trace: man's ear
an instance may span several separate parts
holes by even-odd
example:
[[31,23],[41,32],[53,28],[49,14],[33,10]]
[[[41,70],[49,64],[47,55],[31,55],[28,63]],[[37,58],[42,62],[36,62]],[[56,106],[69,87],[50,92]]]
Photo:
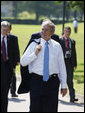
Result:
[[52,31],[51,31],[52,35],[56,32]]

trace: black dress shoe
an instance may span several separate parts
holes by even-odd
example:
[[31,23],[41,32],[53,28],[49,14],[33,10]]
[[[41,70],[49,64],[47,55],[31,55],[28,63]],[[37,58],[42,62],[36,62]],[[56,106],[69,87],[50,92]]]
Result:
[[14,94],[12,94],[11,97],[18,97],[18,95]]
[[75,99],[70,100],[70,102],[74,102],[73,103],[76,101],[77,101],[79,100],[75,98]]

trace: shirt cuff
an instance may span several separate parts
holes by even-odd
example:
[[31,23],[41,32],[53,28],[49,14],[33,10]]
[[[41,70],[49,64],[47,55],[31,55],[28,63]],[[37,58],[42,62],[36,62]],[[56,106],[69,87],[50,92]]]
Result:
[[61,80],[61,89],[66,89],[67,87],[67,83],[65,82],[64,84]]

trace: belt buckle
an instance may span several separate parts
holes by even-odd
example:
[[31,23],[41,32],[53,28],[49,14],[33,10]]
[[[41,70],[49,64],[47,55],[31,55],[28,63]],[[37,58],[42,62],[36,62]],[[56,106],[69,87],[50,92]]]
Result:
[[55,77],[56,77],[55,73],[54,76]]
[[56,75],[54,74],[49,77],[51,78],[52,77],[56,77]]

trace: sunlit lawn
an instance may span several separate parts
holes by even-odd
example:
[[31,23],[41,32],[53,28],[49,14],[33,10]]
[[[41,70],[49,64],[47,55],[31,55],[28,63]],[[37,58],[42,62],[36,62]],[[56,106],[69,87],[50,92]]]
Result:
[[[71,23],[67,24],[64,25],[66,26],[70,26],[72,28],[72,32],[70,37],[76,41],[77,58],[77,65],[78,63],[77,69],[74,73],[74,86],[75,88],[77,93],[85,95],[84,94],[84,23],[79,23],[78,32],[79,33],[75,34],[73,28],[73,24]],[[41,26],[39,25],[13,25],[12,28],[12,33],[18,36],[19,45],[20,51],[20,56],[22,56],[22,54],[30,38],[32,33],[38,32],[41,31]],[[59,35],[60,37],[62,33],[62,25],[56,25],[56,29],[55,33]],[[20,70],[19,68],[21,67],[17,66],[16,70],[17,74],[20,74]]]

